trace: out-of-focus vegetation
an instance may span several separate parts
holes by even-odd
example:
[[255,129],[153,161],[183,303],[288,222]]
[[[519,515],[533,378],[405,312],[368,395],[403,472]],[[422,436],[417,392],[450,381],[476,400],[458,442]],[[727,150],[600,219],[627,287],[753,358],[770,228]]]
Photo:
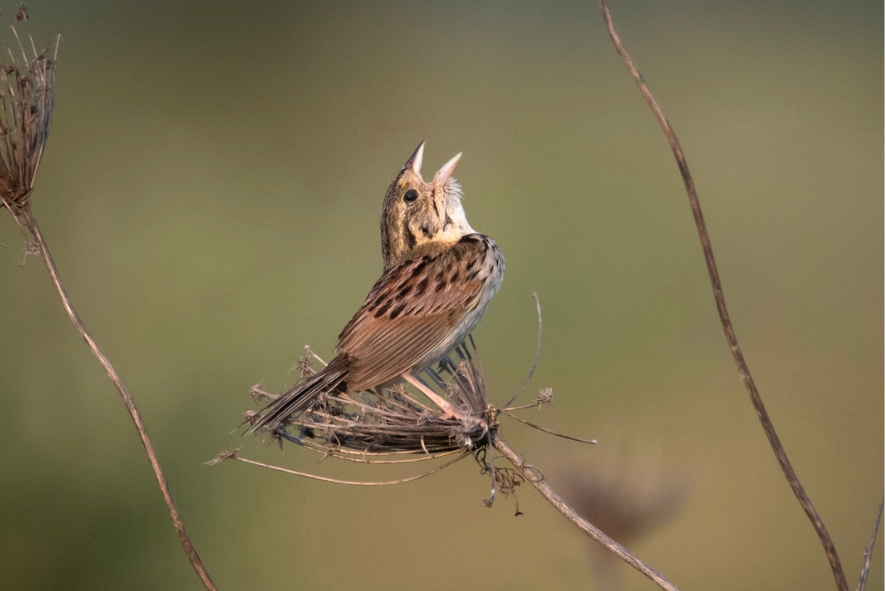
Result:
[[[74,302],[126,381],[148,422],[190,534],[221,589],[588,589],[590,572],[586,541],[529,490],[521,490],[519,519],[508,499],[484,509],[489,482],[469,460],[428,479],[394,488],[358,489],[301,480],[243,465],[202,466],[223,448],[244,446],[243,454],[325,474],[378,480],[404,471],[336,465],[295,449],[268,447],[234,433],[255,382],[277,390],[296,379],[289,369],[307,342],[323,356],[381,271],[377,224],[385,187],[419,140],[427,138],[426,167],[432,170],[463,149],[458,172],[471,225],[494,238],[507,256],[507,278],[476,334],[493,400],[503,403],[528,372],[535,346],[534,290],[541,294],[546,334],[533,388],[553,387],[555,403],[530,420],[601,441],[595,449],[555,440],[503,419],[508,440],[554,479],[572,462],[585,471],[624,451],[648,450],[666,470],[690,481],[691,495],[680,515],[632,548],[683,589],[830,590],[834,583],[819,543],[778,469],[724,344],[686,198],[668,146],[607,38],[594,2],[179,3],[145,6],[106,2],[31,4],[31,30],[39,41],[63,34],[54,125],[34,196],[34,207]],[[681,138],[698,185],[739,338],[785,447],[840,549],[850,583],[856,579],[883,483],[883,19],[879,2],[639,2],[612,4],[619,30]],[[8,589],[186,589],[200,585],[181,552],[141,448],[118,396],[65,318],[38,258],[20,266],[24,244],[9,215],[1,215],[0,286],[0,576]],[[883,587],[883,552],[878,549],[868,588]],[[625,588],[650,588],[641,575],[625,574]]]

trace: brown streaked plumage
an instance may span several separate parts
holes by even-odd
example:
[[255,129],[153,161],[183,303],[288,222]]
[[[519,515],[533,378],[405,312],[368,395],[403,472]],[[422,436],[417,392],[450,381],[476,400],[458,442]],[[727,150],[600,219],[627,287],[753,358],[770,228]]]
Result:
[[[288,416],[305,409],[321,394],[337,388],[352,392],[386,386],[402,378],[416,385],[416,376],[441,358],[466,338],[479,322],[490,300],[500,287],[504,270],[504,258],[492,239],[474,231],[467,222],[461,203],[460,188],[451,176],[460,154],[443,166],[430,183],[424,183],[420,173],[424,141],[390,185],[384,201],[381,228],[384,271],[358,311],[339,335],[336,356],[322,372],[305,380],[266,406],[253,420],[249,432],[277,429]],[[446,401],[423,389],[449,415],[454,411]]]
[[340,334],[337,347],[338,352],[350,360],[347,381],[349,390],[358,391],[387,383],[409,369],[423,369],[439,359],[469,334],[479,320],[503,273],[503,258],[493,242],[481,234],[469,234],[447,249],[412,259],[393,267],[377,282],[359,311]]

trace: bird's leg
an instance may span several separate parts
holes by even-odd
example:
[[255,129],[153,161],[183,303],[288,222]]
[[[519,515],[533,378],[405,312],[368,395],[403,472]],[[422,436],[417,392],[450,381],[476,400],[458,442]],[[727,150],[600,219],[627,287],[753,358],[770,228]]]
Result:
[[423,383],[409,372],[404,372],[401,377],[420,391],[445,412],[441,418],[445,419],[461,417],[461,415],[451,404]]

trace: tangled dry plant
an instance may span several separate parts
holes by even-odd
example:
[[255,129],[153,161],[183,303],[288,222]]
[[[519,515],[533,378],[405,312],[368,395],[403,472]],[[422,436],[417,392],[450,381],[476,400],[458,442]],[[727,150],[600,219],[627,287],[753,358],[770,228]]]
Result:
[[[335,457],[345,454],[409,454],[420,453],[437,456],[469,451],[484,440],[489,425],[495,425],[495,417],[490,414],[492,408],[485,399],[485,387],[480,369],[467,345],[463,343],[439,366],[438,371],[430,370],[428,375],[436,386],[445,393],[459,412],[458,416],[444,419],[432,405],[425,404],[402,384],[378,391],[365,391],[356,396],[336,392],[325,394],[304,413],[291,417],[285,426],[298,431],[299,437],[292,437],[284,430],[277,430],[278,436]],[[308,356],[300,362],[303,377],[315,374],[309,362],[315,355],[308,350]],[[270,394],[254,389],[255,393],[264,398],[273,398]]]
[[[108,358],[103,353],[72,305],[31,207],[31,197],[36,176],[49,134],[54,104],[58,47],[61,39],[60,35],[39,52],[28,29],[26,46],[13,25],[14,47],[0,34],[0,77],[5,84],[0,90],[0,209],[7,208],[31,243],[26,252],[38,254],[44,262],[64,308],[70,319],[117,389],[124,402],[147,454],[183,549],[207,591],[215,591],[216,587],[188,536],[143,420],[130,394]],[[16,21],[27,25],[29,18],[25,5],[20,5],[16,13]]]

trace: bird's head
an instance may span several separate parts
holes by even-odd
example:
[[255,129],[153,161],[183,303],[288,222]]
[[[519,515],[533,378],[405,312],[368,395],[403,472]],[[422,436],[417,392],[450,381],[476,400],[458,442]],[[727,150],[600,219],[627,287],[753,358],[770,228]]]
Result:
[[390,186],[385,197],[381,221],[381,236],[385,270],[404,262],[434,252],[444,250],[456,243],[465,235],[474,233],[467,220],[461,202],[461,187],[451,176],[460,158],[461,152],[444,165],[434,176],[429,184],[420,176],[425,142],[422,142],[411,156]]

